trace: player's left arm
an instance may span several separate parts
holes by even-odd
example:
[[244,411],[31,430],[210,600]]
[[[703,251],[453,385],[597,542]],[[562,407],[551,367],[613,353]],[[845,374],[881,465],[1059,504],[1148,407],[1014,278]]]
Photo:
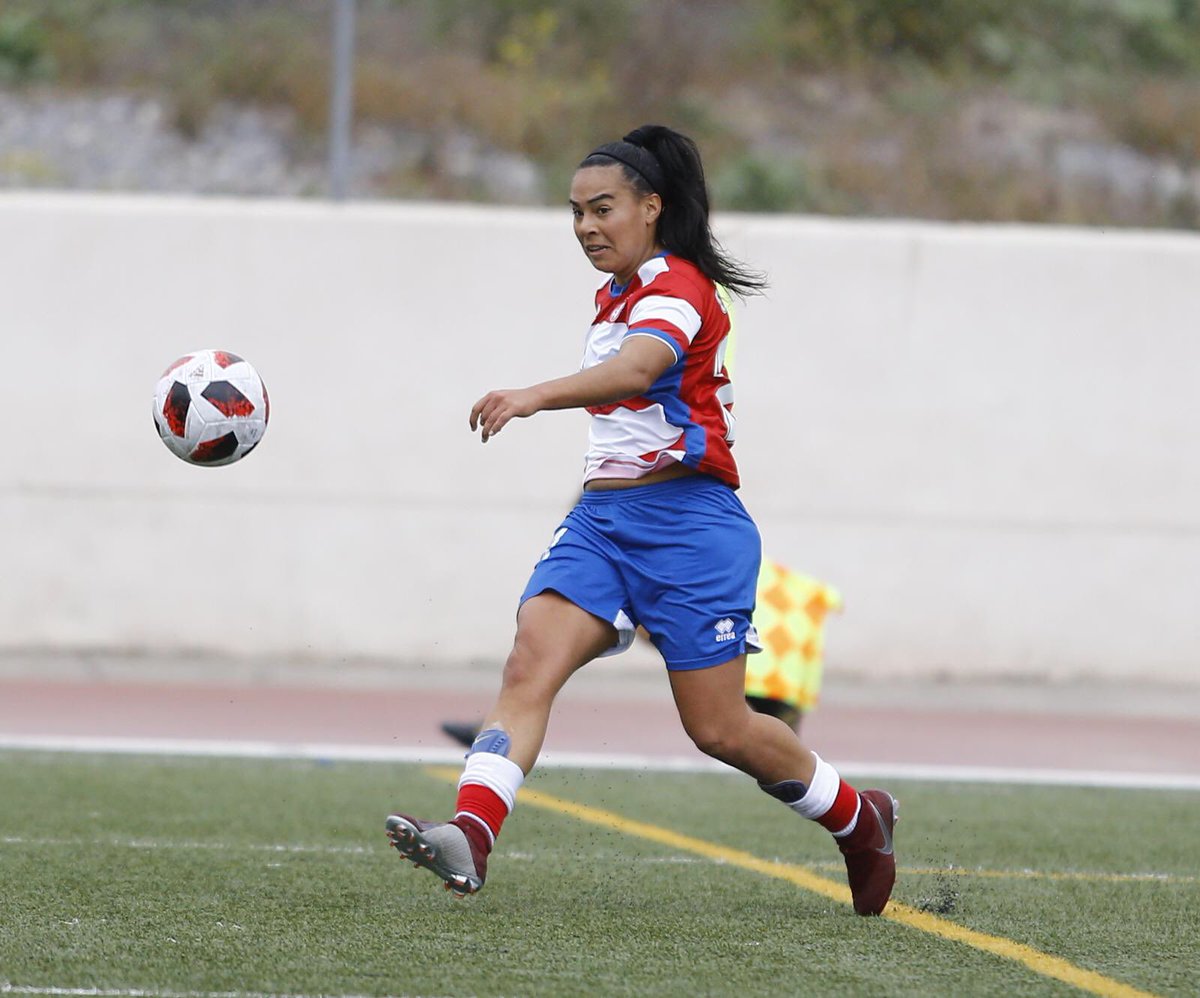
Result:
[[489,392],[475,403],[470,414],[470,429],[480,429],[483,443],[496,434],[513,418],[526,417],[540,411],[602,405],[638,396],[647,391],[663,373],[678,360],[676,350],[665,341],[654,336],[634,335],[625,339],[616,355],[586,370],[521,389],[506,389]]

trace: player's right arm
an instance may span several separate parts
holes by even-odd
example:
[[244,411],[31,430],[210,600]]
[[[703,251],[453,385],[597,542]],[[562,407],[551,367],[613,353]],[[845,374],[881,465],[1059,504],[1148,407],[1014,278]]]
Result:
[[530,416],[539,411],[603,405],[642,395],[677,360],[674,350],[663,341],[649,336],[633,336],[625,340],[616,355],[594,366],[570,375],[521,389],[503,389],[490,392],[477,401],[470,412],[470,426],[472,430],[480,429],[482,442],[497,434],[510,419]]

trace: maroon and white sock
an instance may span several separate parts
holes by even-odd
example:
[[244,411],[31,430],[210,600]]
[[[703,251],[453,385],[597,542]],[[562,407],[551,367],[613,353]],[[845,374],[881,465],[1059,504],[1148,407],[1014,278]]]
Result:
[[504,821],[515,805],[515,798],[524,778],[524,773],[518,765],[504,756],[491,752],[476,752],[469,755],[460,780],[454,820],[485,854],[490,853]]
[[807,785],[799,781],[788,781],[770,786],[761,785],[764,791],[781,800],[803,817],[816,821],[838,838],[849,835],[856,827],[860,804],[859,792],[840,777],[836,770],[814,752],[815,768],[813,776]]

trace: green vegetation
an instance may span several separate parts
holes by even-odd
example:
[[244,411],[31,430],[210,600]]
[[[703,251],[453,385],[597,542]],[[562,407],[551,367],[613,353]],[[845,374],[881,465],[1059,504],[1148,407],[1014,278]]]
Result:
[[[386,849],[382,815],[399,801],[417,813],[444,814],[454,789],[435,773],[409,766],[103,757],[0,753],[0,987],[273,993],[605,995],[942,994],[1068,995],[1078,993],[1019,964],[885,919],[858,919],[848,908],[787,883],[522,804],[507,825],[484,893],[460,903]],[[1200,930],[1191,914],[1200,904],[1200,864],[1190,832],[1200,821],[1200,797],[1194,794],[898,783],[901,802],[899,900],[969,928],[1017,941],[1133,986],[1163,994],[1191,994],[1200,968]],[[838,881],[837,854],[826,836],[733,776],[549,771],[534,774],[532,788],[763,857],[804,864]]]
[[[440,137],[465,132],[494,148],[528,157],[540,167],[552,204],[575,162],[589,147],[645,121],[665,121],[694,134],[706,152],[718,206],[729,209],[1191,227],[1198,223],[1194,189],[1162,180],[1163,171],[1192,171],[1200,154],[1200,0],[735,0],[723,4],[679,0],[359,0],[356,120],[361,124]],[[0,86],[133,90],[167,96],[182,134],[196,136],[219,101],[290,107],[302,134],[320,136],[327,113],[329,6],[324,0],[0,0]],[[444,175],[427,156],[380,180],[383,193],[403,197],[479,197],[476,184]],[[1112,167],[1105,150],[1141,154],[1132,166]]]
[[48,45],[45,30],[33,13],[26,11],[6,11],[0,14],[0,84],[21,83],[47,77],[53,75],[53,64],[48,52]]

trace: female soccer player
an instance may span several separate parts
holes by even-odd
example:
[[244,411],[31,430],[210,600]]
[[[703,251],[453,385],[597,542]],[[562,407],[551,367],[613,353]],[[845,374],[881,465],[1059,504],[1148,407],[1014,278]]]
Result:
[[403,856],[435,873],[456,896],[477,892],[485,882],[488,855],[541,748],[554,698],[573,672],[597,657],[625,649],[640,623],[663,656],[682,725],[700,750],[754,777],[764,791],[831,831],[845,859],[855,910],[864,915],[881,913],[890,896],[896,872],[891,840],[898,805],[883,790],[856,791],[776,718],[750,710],[744,699],[745,656],[759,644],[751,621],[760,556],[760,534],[735,493],[740,481],[730,448],[733,441],[732,389],[722,358],[730,324],[715,285],[743,294],[761,291],[765,281],[725,255],[710,233],[708,195],[699,151],[690,139],[664,126],[646,125],[587,154],[574,175],[569,196],[576,237],[592,265],[612,278],[599,288],[580,372],[524,388],[493,390],[474,403],[468,423],[487,443],[513,419],[552,409],[586,408],[592,416],[582,498],[555,532],[521,596],[514,644],[505,665],[499,696],[466,758],[453,819],[440,824],[393,812],[386,820],[387,835]]

